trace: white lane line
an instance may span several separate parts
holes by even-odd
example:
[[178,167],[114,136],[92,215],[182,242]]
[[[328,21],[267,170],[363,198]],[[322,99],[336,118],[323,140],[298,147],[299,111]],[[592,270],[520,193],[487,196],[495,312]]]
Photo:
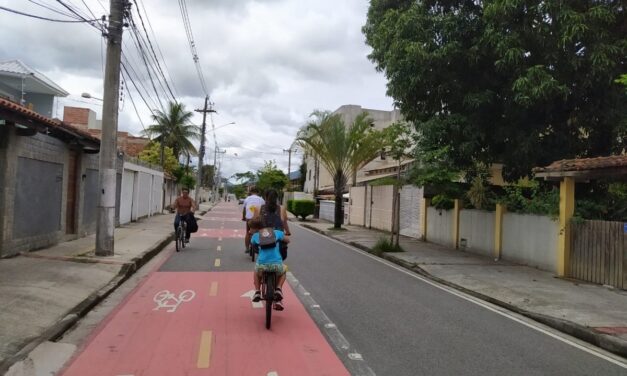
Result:
[[219,252],[222,251],[222,248],[219,244],[217,247],[217,251]]
[[255,290],[250,290],[246,292],[240,297],[251,299],[252,308],[258,309],[260,308],[264,308],[263,302],[252,302],[252,298],[255,292]]
[[567,344],[593,355],[626,369],[627,369],[627,363],[618,356],[580,340],[563,333],[518,314],[471,296],[447,286],[438,283],[425,278],[388,261],[352,246],[304,227],[298,226],[302,229],[326,238],[355,252],[361,254],[428,284],[496,313]]
[[275,371],[270,371],[272,372],[268,372],[267,375],[268,376],[279,376],[279,374]]

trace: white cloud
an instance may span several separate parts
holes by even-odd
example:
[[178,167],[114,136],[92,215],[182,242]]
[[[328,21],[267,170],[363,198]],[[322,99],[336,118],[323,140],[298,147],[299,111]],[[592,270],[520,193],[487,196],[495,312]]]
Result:
[[[187,0],[187,6],[199,57],[208,88],[217,113],[213,117],[216,126],[233,121],[237,123],[217,130],[218,143],[228,151],[223,156],[223,174],[229,176],[236,172],[259,169],[265,160],[275,159],[281,168],[287,169],[287,155],[281,151],[288,148],[300,126],[304,124],[313,109],[333,110],[344,104],[356,104],[375,109],[392,109],[392,100],[385,96],[385,79],[366,58],[369,48],[365,45],[361,27],[365,21],[368,3],[361,0],[301,0],[297,1],[277,0]],[[0,11],[3,31],[0,35],[0,59],[18,58],[48,76],[72,95],[59,101],[60,105],[87,106],[101,114],[100,102],[79,97],[83,91],[102,99],[102,59],[103,43],[98,31],[84,24],[56,24],[15,15]],[[202,107],[204,99],[190,52],[177,2],[168,0],[137,1],[147,12],[146,27],[154,29],[156,40],[163,55],[162,68],[166,70],[178,98],[190,110]],[[146,99],[152,108],[158,101],[127,28],[123,49],[132,66],[142,78],[136,82],[150,92]],[[138,134],[142,128],[126,92],[125,103],[119,117],[119,129]],[[0,0],[0,5],[52,18],[64,17],[29,2]],[[150,112],[129,82],[130,90],[145,125],[150,124]],[[102,5],[108,6],[108,2],[100,0],[85,0],[97,17],[105,13]],[[213,163],[213,133],[208,131],[207,162]],[[41,0],[46,4],[61,10],[57,2]],[[203,116],[196,112],[193,121],[200,125]],[[297,168],[299,157],[292,157],[292,171]],[[74,2],[83,13],[88,14],[82,2]],[[163,90],[157,87],[163,102],[167,100]]]

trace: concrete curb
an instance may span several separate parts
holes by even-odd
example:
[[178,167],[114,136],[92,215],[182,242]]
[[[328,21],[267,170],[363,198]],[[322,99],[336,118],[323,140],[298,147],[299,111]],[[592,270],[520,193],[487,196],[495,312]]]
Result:
[[[401,259],[390,253],[385,253],[379,257],[403,267],[431,280],[463,292],[467,294],[524,316],[545,325],[608,351],[623,357],[627,357],[627,342],[621,339],[607,334],[599,333],[588,327],[570,321],[549,316],[529,311],[489,296],[464,287],[443,279],[432,275],[414,263],[411,263]],[[328,231],[322,230],[301,222],[301,226],[326,236],[350,245],[377,256],[371,248],[355,242],[342,240],[334,236],[330,235]]]
[[4,374],[13,364],[26,358],[31,351],[40,344],[45,341],[55,341],[59,339],[83,317],[107,297],[129,278],[140,268],[165,248],[174,238],[174,233],[172,230],[167,237],[140,255],[132,259],[129,263],[122,265],[117,275],[105,286],[90,295],[85,299],[74,307],[70,309],[62,319],[58,321],[38,336],[27,339],[25,345],[14,355],[4,360],[0,363],[0,374]]

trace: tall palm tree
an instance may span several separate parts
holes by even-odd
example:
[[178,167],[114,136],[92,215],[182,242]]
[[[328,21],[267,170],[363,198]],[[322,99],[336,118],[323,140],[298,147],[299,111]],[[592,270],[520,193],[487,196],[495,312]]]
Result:
[[343,221],[342,202],[343,191],[348,179],[347,174],[357,170],[370,161],[377,155],[381,147],[381,132],[371,128],[372,121],[366,112],[361,113],[350,126],[346,126],[340,115],[333,115],[325,111],[315,111],[311,116],[315,119],[299,132],[297,140],[303,148],[315,154],[333,177],[335,202],[334,228],[340,228]]
[[181,155],[196,155],[197,152],[191,140],[198,140],[200,137],[200,128],[190,122],[194,112],[186,111],[185,107],[182,103],[174,102],[169,102],[166,112],[155,110],[152,119],[155,123],[147,128],[144,132],[144,134],[160,142],[163,154],[163,147],[171,147],[176,158],[179,159]]

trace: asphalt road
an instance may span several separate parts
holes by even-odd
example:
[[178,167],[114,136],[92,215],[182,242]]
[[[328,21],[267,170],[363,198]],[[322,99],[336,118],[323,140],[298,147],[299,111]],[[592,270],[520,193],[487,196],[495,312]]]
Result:
[[[404,271],[294,224],[287,262],[290,270],[353,347],[359,351],[367,365],[378,375],[627,375],[627,369],[555,338],[419,279]],[[222,239],[194,236],[188,249],[174,255],[161,267],[159,271],[251,271],[253,266],[249,257],[243,253],[243,239],[228,237]],[[238,220],[241,209],[219,207],[208,214],[200,227],[227,232],[243,228],[243,222]],[[286,301],[286,311],[292,305],[301,303],[297,301]],[[221,262],[216,266],[217,257]]]

